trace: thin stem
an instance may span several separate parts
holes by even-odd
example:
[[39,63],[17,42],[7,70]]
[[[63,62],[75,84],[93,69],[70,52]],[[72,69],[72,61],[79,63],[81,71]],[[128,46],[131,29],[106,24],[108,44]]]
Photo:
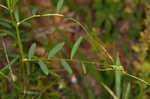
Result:
[[63,59],[64,60],[70,62],[75,62],[79,63],[83,62],[81,63],[93,64],[106,66],[110,66],[112,68],[99,69],[101,68],[96,68],[96,70],[101,71],[112,71],[110,70],[115,71],[119,71],[123,73],[123,74],[127,74],[126,75],[131,77],[135,79],[144,83],[145,84],[150,86],[150,83],[147,82],[142,79],[132,75],[126,72],[125,71],[123,68],[123,66],[118,67],[114,65],[105,64],[97,62],[92,62],[94,61],[90,62],[92,61],[79,60],[73,59],[74,60],[68,59],[54,57],[52,58],[40,58],[36,57],[32,59],[28,59],[26,58],[22,61],[27,62],[35,62],[39,60],[39,59],[43,61],[59,61]]
[[[80,25],[83,30],[87,33],[90,38],[91,39],[95,42],[97,43],[97,41],[93,40],[95,39],[91,37],[89,32],[88,31],[85,27],[85,26],[80,23],[80,22],[73,18],[71,18],[69,19],[76,23]],[[113,58],[112,57],[105,48],[105,47],[99,44],[99,45],[110,59],[111,59],[112,62],[114,62]],[[97,49],[97,48],[96,47],[96,49]]]
[[16,27],[17,39],[18,44],[21,57],[21,66],[20,77],[22,73],[22,75],[24,84],[24,89],[25,91],[26,79],[23,78],[25,78],[24,69],[24,60],[23,62],[24,57],[23,46],[21,40],[19,29],[19,27],[16,23],[15,29]]
[[116,95],[114,93],[108,86],[103,83],[101,83],[101,84],[108,92],[114,99],[118,99]]
[[63,59],[64,60],[70,62],[75,62],[80,63],[83,62],[81,63],[94,64],[99,65],[112,66],[112,65],[105,64],[97,62],[89,61],[82,60],[72,59],[60,58],[56,57],[48,58],[39,57],[35,57],[31,59],[24,58],[24,60],[22,61],[27,62],[32,62],[40,60],[39,59],[43,61],[59,61]]
[[10,13],[11,21],[13,26],[16,27],[16,23],[13,15],[13,10],[10,10],[9,13]]
[[[2,44],[4,49],[6,59],[8,64],[10,63],[8,56],[6,44],[4,40],[2,40]],[[10,73],[13,80],[14,80],[13,77],[13,72],[11,68],[12,67],[9,67]]]
[[141,82],[142,82],[147,85],[150,86],[150,83],[140,78],[130,74],[126,72],[123,72],[124,74],[133,78]]
[[19,28],[19,26],[17,25],[15,26],[17,35],[17,40],[19,48],[20,53],[22,60],[24,59],[24,55],[23,48],[20,35]]
[[108,68],[104,69],[97,68],[96,70],[101,71],[115,71],[111,68]]
[[12,20],[12,24],[16,29],[17,36],[17,40],[20,52],[20,53],[22,60],[24,59],[24,55],[23,48],[20,35],[19,28],[19,24],[18,26],[14,18],[13,14],[13,10],[10,10],[9,14],[10,12],[11,22]]
[[39,17],[46,16],[59,16],[63,17],[65,15],[59,14],[44,14],[42,15],[34,15],[26,18],[17,23],[18,25],[18,26],[24,22],[30,20],[30,19]]
[[0,3],[0,7],[1,7],[8,10],[9,9],[5,6],[1,4]]

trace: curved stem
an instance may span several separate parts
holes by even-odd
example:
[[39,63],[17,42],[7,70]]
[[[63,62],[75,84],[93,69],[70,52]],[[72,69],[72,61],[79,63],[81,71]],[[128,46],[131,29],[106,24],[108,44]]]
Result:
[[41,15],[34,15],[26,18],[17,23],[19,25],[26,21],[30,20],[30,19],[39,17],[46,16],[59,16],[63,17],[65,15],[59,14],[45,14]]
[[[87,33],[90,38],[91,39],[95,42],[97,43],[97,41],[95,41],[95,39],[91,37],[89,32],[88,31],[85,27],[86,26],[83,26],[80,22],[73,18],[68,18],[71,20],[76,23],[80,25],[83,30]],[[114,61],[112,57],[105,48],[104,46],[99,44],[99,45],[110,59],[113,63]],[[96,46],[95,48],[97,49]]]
[[126,72],[123,72],[124,74],[137,80],[144,83],[145,84],[149,86],[150,86],[150,83],[140,78],[130,74]]
[[108,92],[114,99],[118,99],[116,95],[114,93],[106,84],[102,83],[101,84]]

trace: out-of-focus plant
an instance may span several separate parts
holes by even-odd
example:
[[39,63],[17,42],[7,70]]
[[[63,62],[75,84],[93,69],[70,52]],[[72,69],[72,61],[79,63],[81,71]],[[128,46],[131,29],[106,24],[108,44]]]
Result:
[[[146,29],[145,27],[145,29],[142,33],[141,31],[141,35],[140,42],[133,46],[134,51],[137,53],[137,58],[138,60],[133,62],[136,72],[137,70],[137,75],[139,75],[139,77],[143,77],[141,78],[148,80],[146,81],[150,81],[150,60],[149,62],[150,56],[149,58],[150,54],[149,52],[150,50],[149,46],[150,42],[150,35],[149,31],[150,32],[149,28],[150,20],[150,5],[147,5],[146,12],[146,17],[144,21]],[[140,92],[139,98],[148,97],[147,93],[150,93],[147,91],[143,91],[143,85],[142,87],[139,83],[140,87],[141,93]],[[148,88],[147,90],[149,90]]]

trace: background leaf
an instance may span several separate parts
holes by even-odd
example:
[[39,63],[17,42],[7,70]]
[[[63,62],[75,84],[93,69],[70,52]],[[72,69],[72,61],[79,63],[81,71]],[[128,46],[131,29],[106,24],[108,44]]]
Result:
[[0,25],[2,25],[4,27],[11,29],[12,27],[8,22],[0,21]]
[[19,7],[17,5],[14,10],[14,15],[17,22],[19,22]]
[[59,13],[63,5],[64,0],[59,0],[57,4],[56,14],[57,13]]
[[34,55],[36,47],[36,43],[33,43],[30,48],[28,54],[28,58],[31,59]]
[[83,63],[81,63],[83,71],[83,72],[85,75],[87,71],[86,70],[85,64]]
[[31,6],[32,10],[32,15],[35,15],[37,13],[38,9],[38,7],[36,6]]
[[40,67],[44,74],[48,75],[48,69],[46,65],[44,64],[42,60],[38,60],[38,63]]
[[84,37],[80,36],[73,46],[71,53],[71,59],[72,59],[76,52],[81,42],[81,41],[83,38]]
[[66,61],[62,59],[61,62],[62,65],[66,71],[70,74],[72,74],[72,70],[69,65]]
[[58,44],[49,52],[48,57],[49,58],[55,56],[55,54],[61,50],[64,45],[64,42]]
[[129,82],[128,82],[125,87],[125,92],[124,90],[122,99],[129,99],[130,90],[131,86]]

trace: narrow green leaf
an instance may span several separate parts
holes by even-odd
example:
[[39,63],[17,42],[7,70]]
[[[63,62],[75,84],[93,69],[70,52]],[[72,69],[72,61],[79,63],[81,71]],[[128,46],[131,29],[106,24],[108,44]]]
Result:
[[9,23],[2,21],[1,20],[0,25],[1,25],[7,28],[11,29],[12,27]]
[[31,27],[31,23],[26,21],[22,23],[22,25],[27,27]]
[[0,34],[7,34],[8,36],[12,36],[10,37],[16,38],[16,35],[12,33],[12,32],[7,29],[8,30],[4,29],[0,29]]
[[83,72],[85,75],[87,71],[86,70],[85,64],[83,63],[81,63],[83,71]]
[[78,40],[77,40],[73,46],[71,53],[71,59],[72,59],[78,49],[79,45],[80,45],[81,41],[83,38],[81,35]]
[[55,56],[55,54],[61,50],[64,45],[64,42],[58,44],[49,52],[48,57],[49,58]]
[[[118,98],[119,99],[121,95],[121,72],[119,71],[115,71],[115,91]],[[121,64],[120,63],[120,59],[118,54],[117,53],[116,66],[120,66]]]
[[64,0],[59,0],[57,4],[56,14],[57,13],[59,13],[63,5]]
[[2,73],[4,71],[13,65],[19,58],[19,56],[16,56],[12,61],[3,68],[0,70]]
[[6,36],[8,34],[6,33],[0,33],[0,38]]
[[14,15],[17,22],[19,22],[19,7],[17,5],[14,10]]
[[36,43],[33,43],[30,48],[28,54],[28,58],[31,59],[34,55],[36,47]]
[[27,62],[25,63],[26,67],[25,65],[26,69],[27,75],[31,75],[30,74],[31,69],[30,71],[31,66],[29,62]]
[[69,19],[72,17],[70,16],[64,16],[64,18]]
[[11,24],[11,20],[4,17],[0,16],[0,21],[1,21]]
[[48,69],[46,65],[44,64],[42,60],[38,60],[38,63],[40,67],[44,74],[48,75]]
[[86,78],[86,77],[81,78],[83,79],[83,83],[85,87],[85,91],[88,97],[88,99],[96,99],[94,94],[93,91],[93,90],[90,85],[87,79]]
[[105,83],[101,83],[103,87],[108,91],[106,92],[109,92],[114,99],[121,99],[117,97],[114,93]]
[[62,59],[61,62],[62,65],[66,71],[70,74],[72,74],[72,70],[69,65],[66,61]]
[[[97,71],[96,67],[91,64],[86,64],[87,68],[88,71],[89,69],[89,73],[90,71],[93,76],[94,77],[95,77],[99,84],[103,86],[114,99],[117,99],[116,95],[112,92],[114,91],[110,91],[112,90],[104,84],[104,79],[102,75]],[[64,34],[63,32],[62,32],[57,28],[58,31],[60,36],[64,39],[67,45],[70,46],[71,49],[73,46],[73,45],[72,41],[68,40],[68,39]],[[77,53],[79,59],[82,60],[88,61],[87,57],[83,55],[79,50]]]
[[123,97],[123,99],[129,99],[129,95],[131,86],[129,82],[125,88],[125,91]]
[[38,9],[38,7],[34,6],[30,7],[32,8],[32,15],[35,15],[37,13]]

